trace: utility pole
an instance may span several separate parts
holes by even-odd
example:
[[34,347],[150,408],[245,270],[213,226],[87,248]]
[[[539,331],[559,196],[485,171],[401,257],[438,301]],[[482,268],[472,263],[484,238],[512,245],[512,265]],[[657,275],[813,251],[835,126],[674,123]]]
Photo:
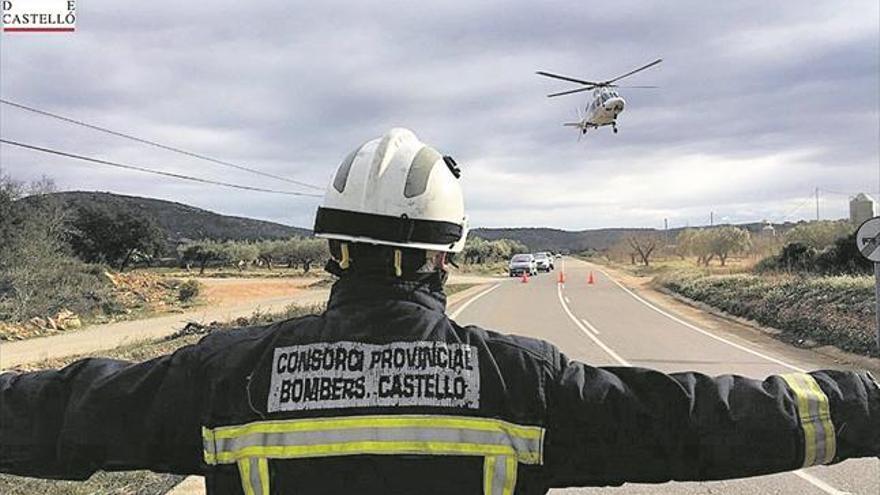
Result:
[[713,226],[714,226],[714,212],[710,211],[710,227]]
[[820,219],[819,200],[819,189],[817,186],[815,189],[815,193],[816,213],[816,219],[817,223]]
[[664,247],[665,247],[669,246],[668,235],[668,219],[664,217]]

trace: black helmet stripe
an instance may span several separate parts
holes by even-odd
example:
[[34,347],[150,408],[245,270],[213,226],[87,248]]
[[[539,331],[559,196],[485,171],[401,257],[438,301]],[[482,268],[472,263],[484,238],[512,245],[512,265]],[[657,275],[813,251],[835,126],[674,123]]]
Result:
[[451,222],[397,217],[329,208],[318,207],[314,229],[315,234],[333,234],[356,237],[363,237],[382,241],[398,243],[452,244],[460,240],[463,234],[462,226]]
[[338,169],[333,182],[333,187],[340,193],[344,191],[350,171],[353,161],[363,145],[362,145],[350,153],[343,161]]

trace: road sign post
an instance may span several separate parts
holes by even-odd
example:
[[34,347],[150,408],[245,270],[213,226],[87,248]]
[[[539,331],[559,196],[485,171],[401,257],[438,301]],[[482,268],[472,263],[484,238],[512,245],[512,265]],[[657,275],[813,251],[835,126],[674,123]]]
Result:
[[869,260],[874,264],[875,284],[875,320],[876,324],[875,343],[880,350],[880,217],[874,217],[864,222],[858,229],[856,235],[856,242],[857,248],[863,256]]
[[875,299],[876,329],[875,340],[878,350],[880,350],[880,263],[874,261],[875,285]]

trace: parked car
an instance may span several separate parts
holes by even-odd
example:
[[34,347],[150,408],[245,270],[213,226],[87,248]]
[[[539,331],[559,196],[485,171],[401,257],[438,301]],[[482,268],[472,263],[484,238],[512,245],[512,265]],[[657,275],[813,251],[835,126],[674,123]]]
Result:
[[511,277],[520,276],[524,274],[533,275],[537,274],[538,270],[535,258],[532,254],[515,254],[509,262],[509,274]]
[[539,252],[534,254],[536,262],[537,268],[540,271],[544,271],[548,272],[554,270],[554,260],[551,254],[547,252]]

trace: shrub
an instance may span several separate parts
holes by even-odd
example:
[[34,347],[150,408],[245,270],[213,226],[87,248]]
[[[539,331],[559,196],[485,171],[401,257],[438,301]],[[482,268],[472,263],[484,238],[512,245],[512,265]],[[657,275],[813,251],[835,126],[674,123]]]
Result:
[[858,250],[855,239],[855,232],[847,236],[837,238],[831,246],[819,252],[809,245],[797,242],[786,244],[778,255],[769,257],[764,259],[756,265],[755,270],[760,273],[776,271],[799,272],[817,274],[832,275],[851,274],[849,275],[869,274],[872,270],[872,264],[862,256]]
[[181,284],[178,289],[178,300],[182,302],[190,302],[197,298],[201,290],[201,284],[197,280],[189,279]]
[[657,283],[690,299],[702,302],[736,316],[744,317],[781,330],[792,336],[838,347],[845,350],[870,355],[878,355],[874,340],[874,297],[873,282],[870,277],[844,276],[823,277],[786,275],[764,276],[743,274],[702,276],[697,274],[665,274],[656,278]]

